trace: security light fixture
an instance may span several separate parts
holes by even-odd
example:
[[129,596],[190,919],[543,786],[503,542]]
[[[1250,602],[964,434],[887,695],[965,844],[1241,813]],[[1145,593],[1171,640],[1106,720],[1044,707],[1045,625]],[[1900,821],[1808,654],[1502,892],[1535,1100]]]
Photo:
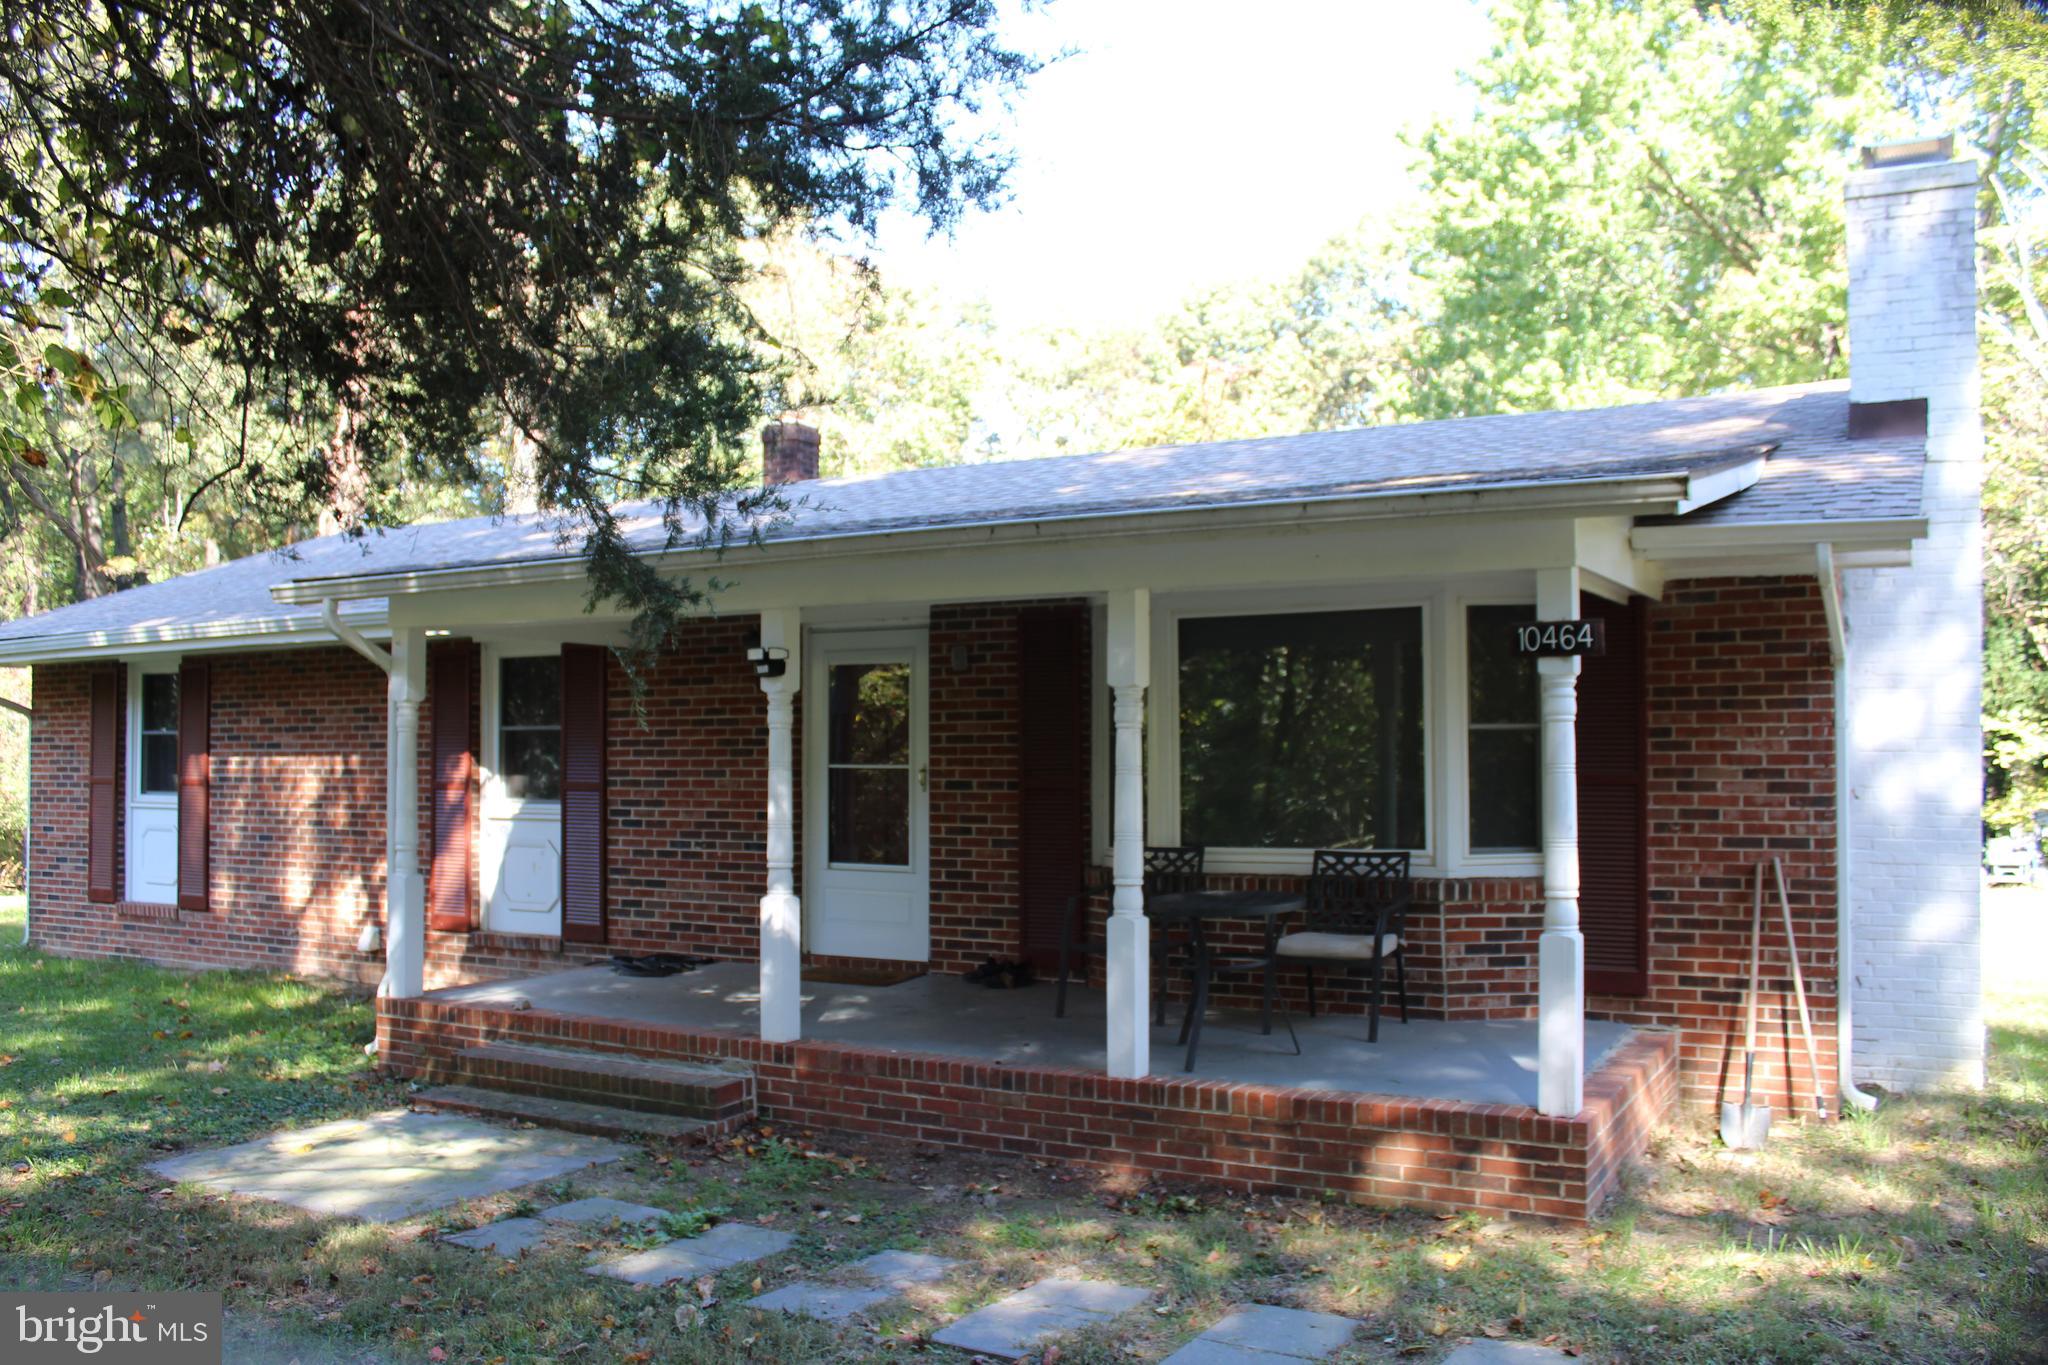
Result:
[[788,649],[779,647],[756,647],[747,648],[746,657],[758,676],[764,678],[781,677],[787,670]]

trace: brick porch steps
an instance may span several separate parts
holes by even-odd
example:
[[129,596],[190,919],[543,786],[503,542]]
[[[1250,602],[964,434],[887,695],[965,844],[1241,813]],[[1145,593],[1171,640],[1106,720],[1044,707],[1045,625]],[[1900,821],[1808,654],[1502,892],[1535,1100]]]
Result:
[[740,1067],[662,1060],[614,1052],[601,1052],[531,1043],[494,1041],[467,1047],[451,1057],[450,1074],[440,1078],[474,1088],[720,1123],[743,1120],[755,1111],[755,1090],[752,1072]]
[[650,1139],[681,1143],[718,1137],[726,1125],[667,1114],[655,1114],[600,1105],[458,1085],[423,1090],[410,1097],[416,1110],[527,1122],[543,1127],[631,1142],[644,1142]]

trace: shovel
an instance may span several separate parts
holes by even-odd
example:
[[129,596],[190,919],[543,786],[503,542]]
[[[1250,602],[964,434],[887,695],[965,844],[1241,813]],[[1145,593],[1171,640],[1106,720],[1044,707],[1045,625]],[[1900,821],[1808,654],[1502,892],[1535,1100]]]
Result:
[[1721,1103],[1720,1134],[1725,1145],[1732,1150],[1754,1150],[1765,1145],[1771,1122],[1771,1108],[1753,1103],[1753,1077],[1756,1048],[1757,992],[1760,964],[1763,883],[1761,863],[1755,874],[1752,925],[1752,948],[1747,996],[1743,1096],[1740,1104]]

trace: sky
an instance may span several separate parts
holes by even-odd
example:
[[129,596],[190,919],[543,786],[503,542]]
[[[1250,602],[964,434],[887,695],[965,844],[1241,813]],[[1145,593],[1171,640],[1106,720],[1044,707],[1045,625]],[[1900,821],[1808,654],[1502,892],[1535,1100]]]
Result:
[[905,215],[885,222],[874,258],[889,281],[990,301],[1000,323],[1019,326],[1141,324],[1206,285],[1289,274],[1324,242],[1354,226],[1406,180],[1410,154],[1398,138],[1403,128],[1470,104],[1455,74],[1485,52],[1489,31],[1482,6],[1467,0],[1056,0],[1036,13],[1012,14],[1006,31],[1014,43],[1037,53],[1072,51],[1033,77],[1000,125],[1017,158],[1010,203],[994,213],[970,214],[951,238],[927,239],[921,224]]

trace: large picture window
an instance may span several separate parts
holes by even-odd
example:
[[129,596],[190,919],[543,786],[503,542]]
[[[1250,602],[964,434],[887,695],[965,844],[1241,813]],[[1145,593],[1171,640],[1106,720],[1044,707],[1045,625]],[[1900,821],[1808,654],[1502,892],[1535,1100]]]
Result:
[[508,658],[501,661],[499,698],[500,728],[499,760],[506,794],[516,799],[559,800],[561,776],[561,662],[558,656]]
[[1469,843],[1473,853],[1533,851],[1540,846],[1539,712],[1534,661],[1516,654],[1513,644],[1513,627],[1536,619],[1529,606],[1472,606],[1466,613],[1468,744]]
[[1179,727],[1182,842],[1225,848],[1426,848],[1423,613],[1412,608],[1183,619],[1179,624]]

